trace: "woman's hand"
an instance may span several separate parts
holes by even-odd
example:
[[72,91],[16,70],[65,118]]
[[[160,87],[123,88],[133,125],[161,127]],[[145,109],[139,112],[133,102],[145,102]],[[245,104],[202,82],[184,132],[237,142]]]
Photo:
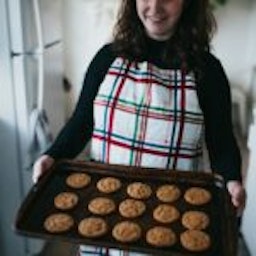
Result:
[[37,183],[40,177],[46,173],[54,163],[56,161],[53,158],[48,155],[43,155],[37,159],[33,166],[33,170],[32,179],[34,183]]
[[246,192],[242,184],[238,181],[230,181],[228,182],[227,183],[227,188],[231,196],[231,199],[234,206],[236,207],[238,216],[241,216],[243,211],[245,207],[246,201]]

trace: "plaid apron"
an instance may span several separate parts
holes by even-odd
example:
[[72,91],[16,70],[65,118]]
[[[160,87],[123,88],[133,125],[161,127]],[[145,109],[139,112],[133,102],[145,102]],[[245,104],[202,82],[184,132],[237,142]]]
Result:
[[[145,61],[139,63],[131,62],[118,56],[114,61],[110,67],[100,87],[97,95],[94,101],[94,129],[91,147],[91,158],[105,163],[135,166],[161,168],[177,170],[199,170],[201,167],[203,124],[203,114],[200,108],[197,95],[194,75],[191,73],[186,74],[185,72],[179,69],[162,69],[151,64]],[[80,255],[139,256],[144,254],[117,250],[112,249],[81,246]]]

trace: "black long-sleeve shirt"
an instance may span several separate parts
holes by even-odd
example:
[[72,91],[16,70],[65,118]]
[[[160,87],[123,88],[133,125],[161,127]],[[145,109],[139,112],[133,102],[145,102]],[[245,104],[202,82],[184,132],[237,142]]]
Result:
[[[227,180],[241,180],[241,159],[240,154],[233,132],[231,114],[231,103],[229,83],[221,64],[210,52],[204,59],[204,64],[203,77],[200,83],[197,87],[197,91],[200,105],[204,114],[205,128],[205,138],[210,160],[212,170],[222,175]],[[53,144],[45,153],[56,159],[65,158],[73,158],[80,153],[86,144],[90,140],[93,130],[93,101],[102,82],[111,64],[117,56],[112,49],[113,45],[109,44],[103,47],[96,55],[89,66],[85,76],[81,93],[74,113]],[[173,68],[170,64],[164,63],[161,58],[162,51],[161,42],[151,41],[147,52],[144,57],[149,62],[161,68]]]

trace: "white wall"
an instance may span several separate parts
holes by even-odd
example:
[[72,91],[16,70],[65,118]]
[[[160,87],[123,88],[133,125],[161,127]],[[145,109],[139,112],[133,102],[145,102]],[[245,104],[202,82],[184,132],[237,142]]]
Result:
[[92,58],[98,50],[103,44],[111,39],[112,34],[112,30],[115,20],[119,2],[121,1],[118,0],[64,0],[64,35],[65,57],[65,74],[66,76],[74,87],[74,95],[75,101],[79,94],[85,71],[87,68]]
[[213,43],[214,52],[220,58],[229,78],[231,86],[241,86],[245,91],[249,90],[251,76],[252,74],[252,69],[253,65],[256,65],[256,2],[252,0],[230,0],[226,6],[218,8],[215,13],[218,26],[218,31],[214,38]]
[[256,104],[254,110],[254,122],[251,124],[250,129],[248,141],[248,147],[250,151],[250,160],[248,168],[246,182],[247,200],[247,204],[243,215],[242,224],[242,232],[247,245],[250,252],[252,256],[256,255],[256,231],[255,233],[256,223],[255,215],[256,209],[255,199],[256,197],[256,171],[255,173],[256,167]]

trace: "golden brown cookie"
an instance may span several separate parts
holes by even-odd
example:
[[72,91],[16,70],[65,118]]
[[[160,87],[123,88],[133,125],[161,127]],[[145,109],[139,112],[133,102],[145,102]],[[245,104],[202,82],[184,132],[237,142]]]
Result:
[[88,206],[89,211],[95,214],[102,215],[106,215],[112,213],[115,209],[116,207],[114,201],[111,199],[103,197],[98,197],[91,200]]
[[189,203],[189,204],[196,205],[202,205],[207,203],[210,202],[211,198],[211,193],[207,190],[203,188],[197,187],[191,187],[185,192],[184,197],[185,201]]
[[209,224],[209,218],[207,214],[201,211],[186,211],[182,216],[182,225],[188,229],[194,229],[201,230],[207,228]]
[[150,244],[157,247],[166,247],[174,245],[176,242],[176,236],[172,229],[164,227],[157,226],[148,230],[146,234],[146,241]]
[[104,193],[112,193],[116,191],[121,188],[121,183],[119,179],[112,177],[101,178],[97,183],[97,186],[98,190]]
[[112,231],[112,234],[114,238],[118,241],[125,243],[128,243],[137,241],[141,236],[142,231],[139,225],[133,222],[129,221],[124,221],[115,225]]
[[77,189],[86,187],[91,181],[91,177],[88,174],[84,173],[74,173],[70,175],[66,178],[66,184],[71,187]]
[[128,195],[133,198],[138,199],[146,199],[150,197],[152,193],[151,187],[148,185],[144,183],[140,182],[135,182],[129,185],[128,184],[127,191]]
[[53,214],[47,217],[44,222],[44,228],[48,231],[52,233],[59,233],[67,231],[74,225],[74,221],[72,217],[70,215],[62,213],[55,213],[57,214]]
[[180,240],[183,247],[188,250],[194,252],[201,252],[206,250],[210,248],[211,242],[210,236],[206,233],[202,231],[198,230],[187,230],[180,235]]
[[170,203],[175,201],[180,197],[181,193],[180,189],[175,185],[170,185],[166,184],[158,188],[156,192],[156,195],[159,200],[166,203]]
[[128,218],[134,218],[139,216],[143,214],[143,213],[146,209],[146,207],[144,203],[138,200],[132,199],[127,199],[123,201],[122,201],[119,206],[119,211],[122,216]]
[[88,217],[90,218],[86,218],[81,221],[78,226],[78,231],[82,236],[90,238],[95,238],[100,237],[107,233],[108,229],[107,223],[101,218],[95,217]]
[[180,214],[178,210],[173,206],[165,204],[161,204],[154,209],[153,214],[153,218],[158,221],[162,223],[170,223],[176,221],[180,216]]
[[77,205],[78,201],[78,197],[75,193],[69,192],[63,192],[59,194],[54,198],[54,204],[56,208],[63,210],[68,210],[73,208]]

